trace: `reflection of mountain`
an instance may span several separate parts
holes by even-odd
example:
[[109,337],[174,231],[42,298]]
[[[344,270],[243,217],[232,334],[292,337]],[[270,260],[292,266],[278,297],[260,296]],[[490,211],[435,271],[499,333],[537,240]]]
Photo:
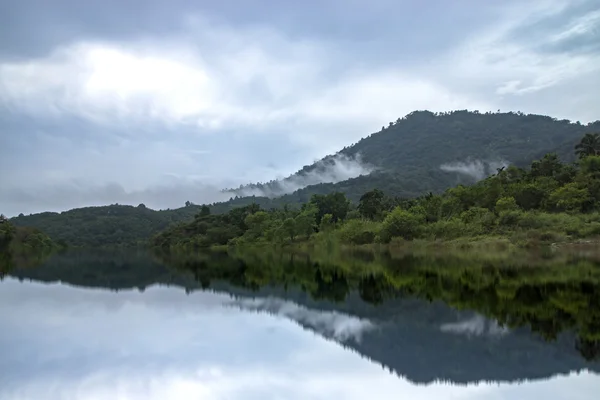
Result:
[[[269,313],[293,320],[300,325],[340,344],[414,382],[427,383],[437,380],[465,383],[480,381],[515,381],[547,378],[554,375],[589,369],[600,373],[600,364],[585,361],[573,346],[575,335],[567,332],[560,334],[555,341],[547,342],[526,328],[504,331],[493,322],[471,311],[457,311],[439,301],[430,302],[410,297],[390,299],[376,306],[363,300],[357,291],[351,289],[343,302],[314,299],[306,292],[297,288],[285,289],[280,286],[265,286],[254,291],[221,280],[211,284],[213,291],[230,293],[234,298],[229,305],[246,309]],[[114,289],[143,288],[155,283],[174,285],[190,290],[199,289],[204,285],[194,279],[193,273],[178,272],[156,262],[145,255],[108,255],[99,253],[57,256],[41,267],[16,270],[12,273],[14,277],[46,282],[57,281],[80,286]]]

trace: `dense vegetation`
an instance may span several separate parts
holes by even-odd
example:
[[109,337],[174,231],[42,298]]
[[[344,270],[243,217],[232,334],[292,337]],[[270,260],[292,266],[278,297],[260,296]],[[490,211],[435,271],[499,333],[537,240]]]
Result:
[[[234,221],[242,213],[247,213],[259,206],[263,210],[280,209],[279,218],[294,219],[301,204],[311,203],[314,194],[326,196],[336,192],[343,193],[355,206],[365,193],[378,189],[391,198],[416,198],[430,192],[436,195],[458,183],[466,185],[474,184],[474,178],[467,175],[440,169],[440,165],[454,162],[485,161],[485,173],[495,172],[494,164],[505,160],[518,168],[523,168],[533,160],[554,151],[561,162],[569,163],[574,160],[573,147],[585,133],[600,131],[600,122],[584,125],[537,115],[525,115],[521,113],[485,113],[458,111],[446,113],[432,113],[428,111],[418,111],[401,118],[353,145],[342,149],[338,155],[351,159],[358,156],[366,163],[376,168],[376,172],[340,182],[312,185],[290,194],[275,198],[243,196],[244,188],[233,192],[231,201],[209,205],[211,215],[226,214],[236,208],[247,207],[246,211],[235,211],[231,217],[206,217],[196,230],[189,228],[186,233],[202,233],[210,226],[209,239],[200,239],[200,243],[223,244],[232,238],[241,236],[248,229],[243,221]],[[58,213],[44,213],[13,218],[11,222],[18,227],[30,226],[44,231],[55,241],[61,240],[72,246],[131,246],[147,243],[148,239],[172,225],[191,221],[201,208],[188,202],[181,209],[154,211],[141,205],[137,207],[116,205],[84,208]],[[300,178],[327,170],[335,164],[333,155],[328,157],[299,171],[295,176]],[[277,181],[247,187],[255,191],[277,192]],[[349,219],[356,219],[357,212],[349,212]],[[301,231],[293,236],[303,236]]]
[[141,204],[136,207],[123,205],[114,205],[99,207],[91,207],[76,209],[60,213],[47,212],[28,216],[21,215],[10,220],[14,225],[23,227],[28,226],[36,227],[49,235],[53,240],[67,243],[71,247],[85,246],[90,247],[117,246],[133,246],[147,243],[148,238],[166,228],[173,223],[190,220],[201,208],[188,202],[186,206],[178,209],[157,211],[148,208]]
[[556,242],[600,235],[600,155],[599,134],[587,134],[576,147],[579,160],[571,164],[561,162],[556,154],[548,154],[525,169],[514,166],[499,169],[496,174],[470,186],[459,185],[439,195],[431,193],[414,199],[390,198],[378,189],[367,192],[360,199],[356,209],[352,209],[350,202],[343,193],[336,192],[325,195],[315,195],[299,209],[286,208],[264,211],[256,204],[241,207],[224,214],[211,215],[209,207],[204,206],[193,222],[177,225],[156,236],[152,242],[153,246],[164,248],[198,248],[216,245],[238,245],[262,243],[283,244],[304,241],[360,245],[374,243],[388,243],[393,240],[425,239],[430,241],[493,236],[508,238],[518,244],[534,244],[540,242]]
[[61,245],[52,241],[47,235],[35,228],[29,228],[15,227],[4,215],[0,215],[0,277],[11,269],[15,262],[15,259],[21,259],[21,263],[25,259],[35,263],[44,258],[53,251],[62,247]]

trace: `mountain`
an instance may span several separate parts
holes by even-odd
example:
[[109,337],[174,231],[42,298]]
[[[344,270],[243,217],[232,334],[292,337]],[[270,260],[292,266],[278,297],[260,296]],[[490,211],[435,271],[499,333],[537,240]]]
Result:
[[[337,158],[345,160],[354,160],[364,166],[364,171],[374,171],[368,175],[357,176],[340,182],[331,181],[308,186],[281,197],[274,204],[305,202],[313,193],[324,194],[333,191],[342,191],[352,200],[356,201],[366,191],[377,188],[392,196],[414,197],[430,191],[439,192],[460,183],[468,184],[496,172],[496,168],[510,163],[523,167],[551,152],[556,152],[563,161],[567,162],[575,160],[574,147],[586,133],[600,131],[600,121],[584,125],[545,116],[511,112],[505,113],[482,113],[463,110],[443,113],[435,113],[428,111],[415,111],[348,147],[343,148],[340,152],[303,168],[286,181],[294,181],[294,176],[300,177],[313,175]],[[263,185],[252,185],[252,194],[268,194],[274,191],[276,181]],[[231,192],[241,196],[248,192],[245,187]]]
[[[336,153],[305,167],[286,179],[243,186],[237,189],[226,189],[232,195],[229,201],[211,204],[212,213],[224,213],[234,208],[255,203],[266,209],[307,202],[312,195],[341,191],[355,202],[366,192],[377,188],[392,196],[410,198],[429,192],[439,192],[458,184],[469,184],[495,172],[497,168],[509,164],[524,166],[550,152],[556,152],[564,162],[575,160],[574,147],[587,132],[600,131],[600,121],[584,125],[540,115],[526,115],[522,113],[484,113],[465,111],[434,113],[427,111],[415,111]],[[137,207],[113,205],[104,207],[90,207],[59,213],[45,213],[18,217],[11,220],[16,226],[32,226],[42,230],[55,240],[63,240],[73,246],[132,245],[146,240],[171,224],[191,220],[200,208],[193,205],[175,210],[153,211],[141,205]]]

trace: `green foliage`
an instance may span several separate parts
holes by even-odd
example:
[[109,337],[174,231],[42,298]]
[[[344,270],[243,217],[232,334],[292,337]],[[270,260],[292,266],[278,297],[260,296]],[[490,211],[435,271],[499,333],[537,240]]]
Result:
[[509,212],[517,211],[519,208],[516,201],[514,197],[501,197],[501,198],[497,200],[495,207],[496,211],[501,214]]
[[585,188],[579,188],[576,183],[570,183],[557,189],[550,194],[549,199],[549,205],[559,211],[577,212],[581,211],[582,207],[590,198],[588,190]]
[[370,222],[372,221],[356,219],[345,222],[340,229],[340,238],[343,243],[358,245],[373,243],[378,235],[380,228],[380,224]]
[[419,214],[415,214],[397,207],[388,215],[387,215],[382,224],[381,233],[381,238],[384,242],[388,242],[395,237],[401,237],[405,239],[412,239],[418,235],[421,225],[424,221],[424,217]]
[[310,204],[316,208],[316,222],[318,225],[325,214],[330,214],[334,223],[343,220],[346,216],[350,209],[350,202],[342,192],[334,192],[326,195],[314,195],[311,197]]
[[367,219],[374,220],[382,214],[385,209],[385,196],[383,192],[379,189],[375,189],[366,193],[361,197],[359,201],[358,210],[363,217]]
[[[390,243],[394,238],[409,239],[451,240],[480,237],[486,235],[506,238],[520,246],[532,246],[539,243],[583,238],[598,235],[600,231],[600,218],[596,219],[600,206],[600,156],[590,156],[571,166],[560,162],[555,154],[550,154],[531,164],[529,169],[514,167],[499,170],[497,174],[470,186],[459,185],[438,196],[432,193],[413,199],[392,199],[379,190],[371,190],[362,196],[354,216],[349,218],[350,203],[342,193],[337,192],[326,195],[315,195],[298,210],[294,209],[259,211],[256,204],[232,210],[221,216],[197,217],[194,223],[171,230],[179,243],[187,243],[195,233],[203,234],[202,241],[207,245],[228,243],[234,245],[271,242],[283,244],[301,240],[332,244],[336,242],[351,245],[363,245],[377,242]],[[213,229],[226,229],[221,226],[228,223],[232,225],[223,235],[215,235]],[[238,215],[247,215],[242,222]]]
[[585,158],[589,156],[596,156],[600,155],[600,133],[587,133],[575,147],[577,155],[581,158]]
[[135,246],[145,243],[150,237],[166,229],[173,224],[192,221],[197,213],[202,210],[200,206],[192,205],[174,210],[167,210],[155,211],[144,206],[139,206],[109,205],[111,206],[81,208],[59,213],[48,212],[26,216],[19,216],[10,220],[16,227],[34,227],[44,232],[55,241],[63,240],[71,247]]

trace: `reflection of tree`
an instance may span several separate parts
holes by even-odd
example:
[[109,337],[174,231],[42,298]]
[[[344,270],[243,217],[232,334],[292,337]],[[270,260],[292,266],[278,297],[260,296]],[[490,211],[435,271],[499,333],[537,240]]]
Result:
[[361,279],[358,285],[358,291],[361,298],[366,302],[377,305],[382,303],[393,295],[393,287],[385,279],[383,275],[375,275],[371,274]]
[[[39,269],[18,268],[10,273],[15,276],[43,280],[59,280],[78,285],[115,288],[142,288],[155,283],[175,283],[188,288],[207,288],[221,282],[248,290],[253,290],[273,286],[281,290],[290,288],[308,293],[312,298],[338,302],[345,302],[355,290],[363,301],[383,307],[388,301],[409,295],[429,300],[439,300],[456,309],[473,310],[510,328],[527,326],[547,340],[554,340],[563,332],[573,330],[579,335],[575,346],[587,360],[597,358],[600,330],[600,266],[589,261],[575,259],[567,269],[564,263],[539,267],[516,267],[504,261],[482,263],[476,259],[455,259],[450,256],[438,258],[412,255],[396,259],[388,257],[345,257],[341,255],[293,254],[263,252],[232,255],[224,253],[190,255],[158,254],[160,262],[137,255],[96,255],[92,253],[58,256]],[[0,254],[0,267],[5,274],[10,265]]]
[[585,359],[589,361],[600,360],[600,340],[587,340],[579,338],[576,343],[576,348]]
[[312,294],[315,299],[325,299],[339,302],[344,301],[350,289],[347,281],[343,273],[340,270],[326,271],[319,269],[318,265],[316,265],[315,277],[315,281],[317,285],[317,289]]

